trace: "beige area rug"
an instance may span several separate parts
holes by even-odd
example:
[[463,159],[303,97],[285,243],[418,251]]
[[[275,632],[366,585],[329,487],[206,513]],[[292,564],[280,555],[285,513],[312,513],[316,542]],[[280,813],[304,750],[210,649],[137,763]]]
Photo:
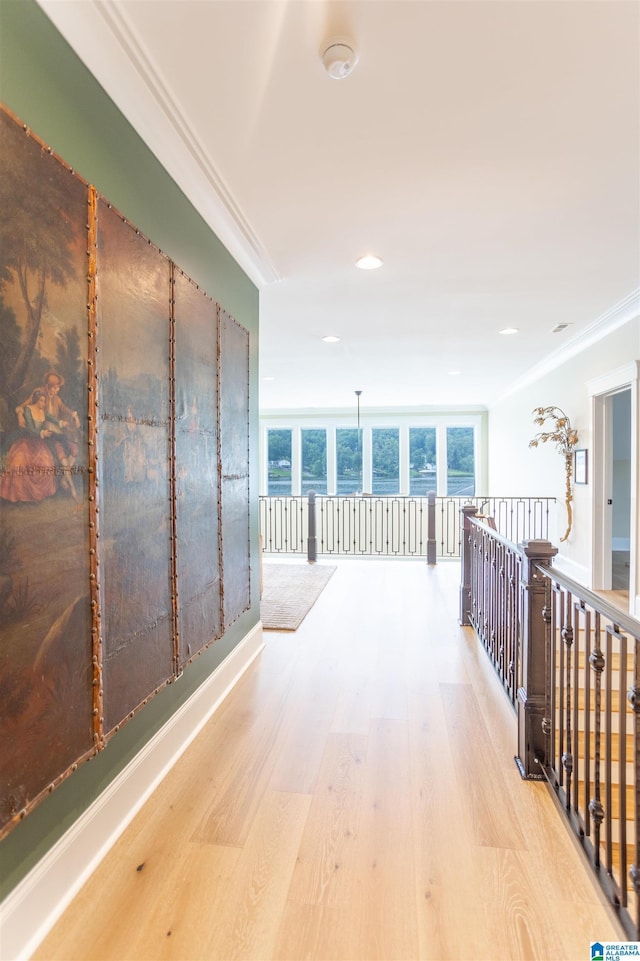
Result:
[[267,630],[295,631],[313,606],[336,569],[334,566],[303,563],[297,564],[275,563],[263,563],[263,591],[261,601],[261,619],[263,628]]

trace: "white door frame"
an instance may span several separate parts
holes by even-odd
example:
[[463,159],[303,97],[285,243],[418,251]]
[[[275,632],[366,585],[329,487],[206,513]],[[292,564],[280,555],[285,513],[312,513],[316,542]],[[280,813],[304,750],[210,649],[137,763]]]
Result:
[[597,589],[611,589],[611,511],[606,510],[606,500],[611,497],[612,423],[610,397],[624,389],[631,389],[631,489],[632,493],[630,509],[631,544],[630,557],[630,613],[639,615],[639,603],[637,582],[638,546],[638,496],[639,466],[638,462],[639,400],[638,385],[640,370],[640,361],[632,361],[589,382],[587,386],[592,400],[592,458],[593,496],[592,501],[593,523],[593,554],[592,558],[593,586]]

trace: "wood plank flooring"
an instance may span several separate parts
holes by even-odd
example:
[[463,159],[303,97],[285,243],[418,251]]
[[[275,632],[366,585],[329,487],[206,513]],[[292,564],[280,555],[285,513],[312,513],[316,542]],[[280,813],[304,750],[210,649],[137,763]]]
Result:
[[600,590],[593,591],[626,614],[630,612],[630,590],[629,586],[630,570],[630,552],[612,551],[612,590]]
[[303,961],[459,961],[517,959],[524,961],[586,961],[591,940],[620,940],[624,938],[542,782],[522,782],[513,759],[516,748],[516,719],[472,631],[457,625],[459,564],[451,562],[429,567],[421,562],[345,559],[297,633],[265,633],[266,647],[107,856],[33,957],[37,959],[211,961]]

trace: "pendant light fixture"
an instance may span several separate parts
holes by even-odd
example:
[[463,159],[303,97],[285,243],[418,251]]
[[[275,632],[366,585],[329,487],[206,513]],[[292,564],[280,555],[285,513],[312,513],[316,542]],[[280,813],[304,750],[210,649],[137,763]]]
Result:
[[362,393],[362,390],[355,390],[357,401],[357,444],[358,466],[359,481],[357,493],[358,497],[362,494],[363,486],[363,461],[362,442],[360,424],[360,397]]

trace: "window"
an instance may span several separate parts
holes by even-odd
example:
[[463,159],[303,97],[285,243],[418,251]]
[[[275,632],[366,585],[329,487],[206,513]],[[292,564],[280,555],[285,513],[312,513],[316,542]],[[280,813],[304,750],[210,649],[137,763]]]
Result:
[[356,428],[349,429],[336,429],[337,495],[353,494],[362,490],[362,440],[361,431]]
[[372,494],[391,495],[399,493],[399,429],[395,428],[372,429]]
[[301,494],[306,495],[311,489],[320,494],[327,494],[326,438],[326,431],[322,429],[302,429],[301,434],[301,453],[302,465]]
[[447,446],[447,494],[459,496],[473,495],[475,491],[475,466],[474,429],[470,427],[448,427],[446,432]]
[[437,489],[436,452],[436,427],[427,428],[410,428],[409,435],[409,494],[416,496],[423,496]]
[[307,495],[310,489],[325,497],[331,491],[341,497],[362,493],[383,497],[426,497],[430,494],[466,498],[476,495],[476,473],[484,451],[485,424],[483,415],[471,414],[463,419],[456,412],[428,415],[408,411],[396,415],[375,411],[376,426],[338,426],[355,423],[344,415],[297,416],[289,422],[278,419],[268,424],[265,417],[263,439],[268,455],[261,459],[260,489],[273,496]]
[[290,429],[268,430],[268,495],[273,496],[289,496],[291,492],[291,464],[292,446],[291,439],[292,435]]

